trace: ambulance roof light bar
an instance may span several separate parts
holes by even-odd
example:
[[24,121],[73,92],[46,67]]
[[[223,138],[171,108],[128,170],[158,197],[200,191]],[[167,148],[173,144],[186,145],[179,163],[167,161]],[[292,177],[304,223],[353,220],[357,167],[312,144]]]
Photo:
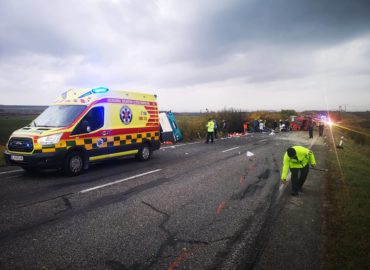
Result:
[[95,88],[91,90],[92,92],[93,93],[97,93],[95,94],[101,93],[105,93],[109,91],[109,89],[105,87],[99,87]]
[[92,90],[85,93],[78,98],[83,98],[89,95],[94,94],[98,94],[105,93],[109,91],[109,89],[104,87],[96,87],[98,88],[93,88]]

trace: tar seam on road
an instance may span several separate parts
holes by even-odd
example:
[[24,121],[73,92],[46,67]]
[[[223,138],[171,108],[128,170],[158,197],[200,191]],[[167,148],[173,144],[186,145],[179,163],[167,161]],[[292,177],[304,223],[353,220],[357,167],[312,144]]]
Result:
[[98,189],[109,186],[123,182],[133,179],[150,174],[163,170],[161,169],[158,169],[144,173],[136,175],[123,179],[112,182],[106,184],[93,187],[88,189],[82,190],[78,193],[84,193]]
[[14,175],[16,176],[11,176],[4,178],[6,179],[10,179],[22,177],[22,175]]
[[[162,150],[163,149],[173,149],[178,147],[190,145],[203,143],[201,142],[191,142],[193,143],[177,144],[170,146],[163,147],[159,148]],[[234,136],[236,137],[220,138],[222,140],[236,138],[243,137],[241,136]]]
[[5,174],[13,173],[18,172],[25,171],[21,169],[18,170],[13,170],[4,172],[0,172],[0,175]]
[[234,150],[239,148],[239,146],[237,147],[232,148],[222,151],[222,153],[223,153]]
[[159,148],[161,149],[168,149],[184,146],[195,144],[198,144],[202,142],[194,142],[193,143],[181,144],[169,146]]

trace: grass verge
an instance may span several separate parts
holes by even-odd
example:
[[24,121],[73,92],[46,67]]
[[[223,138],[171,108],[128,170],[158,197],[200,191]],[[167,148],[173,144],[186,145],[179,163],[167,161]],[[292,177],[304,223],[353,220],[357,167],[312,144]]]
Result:
[[3,153],[5,149],[5,146],[0,145],[0,166],[5,166],[5,162],[4,158]]
[[[327,239],[325,248],[326,252],[325,256],[324,269],[369,269],[370,261],[370,178],[370,146],[361,141],[360,143],[355,139],[345,139],[344,145],[344,149],[331,148],[332,150],[328,155],[327,163],[329,168],[326,184],[326,233]],[[338,145],[338,138],[346,135],[344,131],[337,128],[333,128],[333,136],[337,139],[335,145]]]
[[35,115],[8,115],[10,116],[4,115],[0,115],[0,143],[1,145],[5,145],[5,144],[9,138],[12,132],[20,128],[25,126],[31,122],[35,117]]

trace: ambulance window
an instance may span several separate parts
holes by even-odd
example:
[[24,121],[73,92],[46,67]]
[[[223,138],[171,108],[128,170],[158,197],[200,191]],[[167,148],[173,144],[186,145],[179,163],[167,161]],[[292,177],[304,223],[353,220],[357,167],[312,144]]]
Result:
[[72,135],[92,132],[104,126],[104,107],[94,107],[82,118],[80,122],[72,133]]

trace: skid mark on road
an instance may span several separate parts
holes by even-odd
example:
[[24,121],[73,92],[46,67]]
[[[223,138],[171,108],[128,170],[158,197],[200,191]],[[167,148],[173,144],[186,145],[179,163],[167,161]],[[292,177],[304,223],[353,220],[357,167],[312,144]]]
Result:
[[257,176],[260,180],[263,179],[268,179],[270,175],[270,169],[266,169],[265,171],[258,176]]
[[75,193],[68,193],[64,194],[54,197],[47,199],[34,202],[31,202],[31,203],[20,206],[19,208],[22,208],[32,206],[34,205],[43,203],[58,199],[63,198],[67,197],[65,196],[70,196],[74,194]]
[[65,212],[69,210],[72,210],[73,208],[71,203],[69,199],[65,197],[62,197],[63,203],[64,201],[65,209],[59,211],[54,214],[55,215],[57,215],[63,212]]
[[261,182],[270,178],[271,178],[272,172],[270,168],[271,163],[268,158],[264,159],[261,173],[259,175],[255,176],[252,178],[256,177],[258,181],[252,182],[251,181],[252,177],[249,173],[254,169],[254,165],[252,162],[255,160],[250,158],[247,161],[247,169],[246,169],[244,174],[240,176],[240,185],[244,184],[247,175],[249,175],[249,179],[248,183],[249,183],[244,189],[236,193],[232,194],[231,198],[230,199],[235,201],[236,200],[241,200],[245,199],[248,195],[253,196],[258,190],[263,189],[265,185],[266,184]]
[[[104,196],[95,200],[88,205],[82,208],[78,209],[68,209],[71,211],[63,211],[58,213],[57,215],[41,217],[39,220],[35,221],[31,224],[24,225],[13,230],[1,232],[0,235],[0,241],[10,241],[16,237],[20,237],[25,234],[29,234],[33,232],[32,231],[40,229],[42,226],[47,225],[54,224],[58,222],[67,220],[76,216],[101,208],[114,204],[123,202],[136,195],[149,189],[159,186],[173,180],[166,178],[160,178],[155,180],[132,188],[124,192],[107,196]],[[44,202],[57,199],[68,195],[75,195],[72,193],[64,194],[64,195],[45,200],[22,206],[25,207]],[[66,200],[65,204],[68,208],[68,203]]]
[[262,185],[250,184],[243,190],[241,192],[235,193],[231,196],[231,200],[243,200],[247,195],[252,195],[256,193],[258,189],[262,189],[263,187]]

